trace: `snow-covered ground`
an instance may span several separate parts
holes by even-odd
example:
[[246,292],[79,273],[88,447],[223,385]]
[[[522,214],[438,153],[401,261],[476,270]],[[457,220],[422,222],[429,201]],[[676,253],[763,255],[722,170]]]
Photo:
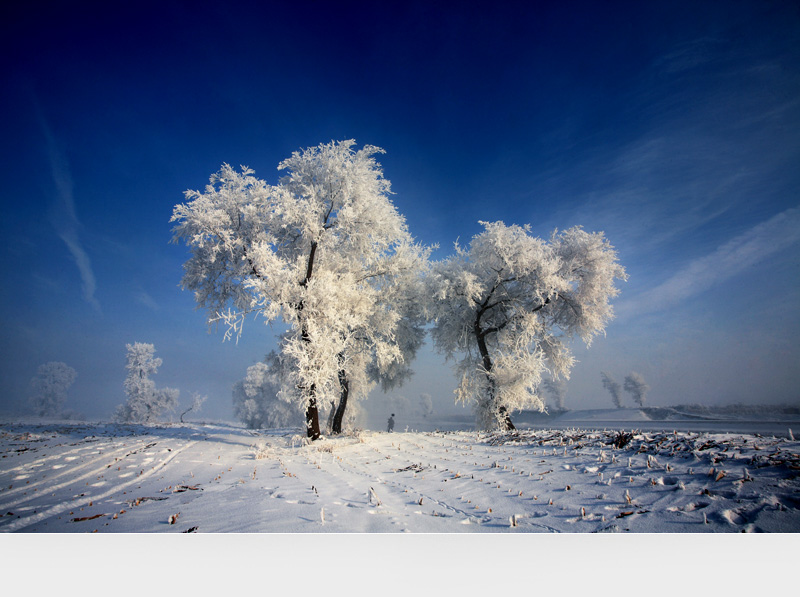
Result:
[[596,426],[522,430],[514,435],[485,434],[471,431],[363,432],[307,444],[297,430],[250,431],[232,424],[136,425],[62,423],[5,423],[0,426],[0,531],[31,533],[555,533],[679,533],[800,532],[800,446],[783,426],[783,436],[682,430],[679,423],[665,422],[661,430],[635,431],[638,421],[627,421],[623,431]]

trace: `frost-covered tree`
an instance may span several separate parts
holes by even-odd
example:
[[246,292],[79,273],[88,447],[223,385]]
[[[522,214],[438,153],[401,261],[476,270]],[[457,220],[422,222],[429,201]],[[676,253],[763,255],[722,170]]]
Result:
[[431,332],[435,346],[449,358],[463,354],[456,366],[460,379],[456,394],[457,400],[475,405],[480,427],[514,429],[510,416],[511,411],[527,408],[543,410],[544,404],[539,392],[543,372],[548,371],[554,378],[567,377],[574,361],[566,341],[577,335],[588,345],[595,335],[602,332],[613,314],[609,300],[619,293],[614,284],[615,279],[626,279],[625,271],[618,263],[616,253],[601,233],[588,233],[577,227],[553,234],[548,242],[531,235],[528,227],[508,226],[501,222],[483,223],[484,231],[474,237],[468,248],[456,247],[456,254],[432,266],[432,274],[428,277],[432,319],[436,320]]
[[544,387],[550,395],[555,406],[555,410],[560,412],[567,410],[565,407],[566,385],[565,381],[562,379],[546,378],[543,383]]
[[44,417],[51,417],[61,415],[63,411],[63,405],[66,399],[68,389],[74,382],[77,376],[76,370],[62,362],[49,362],[39,366],[36,375],[30,382],[31,393],[29,402],[37,416]]
[[156,421],[166,412],[174,411],[178,404],[179,390],[172,388],[155,388],[155,382],[149,376],[155,374],[162,363],[162,359],[154,357],[155,349],[153,344],[135,342],[134,344],[127,344],[127,364],[128,374],[123,385],[127,396],[127,402],[119,406],[115,414],[115,419],[120,422],[129,423],[148,423]]
[[281,343],[282,358],[294,362],[290,383],[301,390],[295,396],[306,414],[307,432],[312,439],[319,438],[319,406],[332,400],[345,405],[352,393],[347,389],[364,376],[359,369],[372,359],[382,372],[404,356],[394,339],[401,316],[386,299],[388,289],[399,286],[393,280],[425,264],[426,251],[414,244],[403,218],[389,199],[390,186],[374,156],[384,150],[369,145],[356,152],[353,140],[319,145],[293,154],[278,167],[286,173],[274,187],[254,177],[254,171],[243,167],[239,173],[226,164],[211,179],[204,192],[186,191],[187,203],[174,207],[174,241],[185,241],[193,253],[186,263],[182,286],[194,291],[197,305],[208,310],[210,321],[222,321],[229,327],[226,337],[240,333],[247,314],[256,313],[268,323],[280,318],[291,327]]
[[183,417],[190,412],[194,412],[196,413],[200,411],[204,402],[206,401],[208,397],[204,395],[200,395],[198,392],[193,394],[192,404],[185,410],[181,413],[180,418],[181,423],[184,423]]
[[646,399],[646,395],[650,388],[645,381],[642,375],[636,372],[632,372],[624,378],[624,390],[631,394],[633,401],[640,407],[644,406]]
[[285,381],[286,371],[281,362],[279,354],[273,351],[264,360],[248,368],[246,377],[233,386],[233,406],[235,416],[250,429],[298,426],[302,424],[302,415],[296,397],[291,394],[298,390]]
[[419,401],[422,415],[425,419],[428,416],[432,415],[434,411],[433,407],[432,396],[427,393],[421,393]]
[[622,408],[621,396],[622,386],[614,379],[610,373],[603,371],[601,374],[601,381],[603,386],[610,394],[615,407]]

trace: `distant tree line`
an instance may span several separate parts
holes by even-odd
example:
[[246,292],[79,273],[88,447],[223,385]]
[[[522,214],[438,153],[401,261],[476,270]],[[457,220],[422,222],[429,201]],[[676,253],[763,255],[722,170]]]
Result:
[[800,415],[800,406],[789,404],[755,404],[733,403],[735,404],[721,405],[687,404],[681,404],[671,407],[678,411],[690,414],[701,415],[721,415],[744,416],[755,416],[759,417],[768,416],[776,414],[789,415]]

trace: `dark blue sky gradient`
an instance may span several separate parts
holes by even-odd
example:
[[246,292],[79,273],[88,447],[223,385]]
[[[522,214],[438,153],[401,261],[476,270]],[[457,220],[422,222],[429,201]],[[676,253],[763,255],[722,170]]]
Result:
[[[170,243],[170,213],[186,189],[201,189],[223,162],[253,167],[258,177],[277,183],[277,164],[294,150],[348,137],[386,149],[380,160],[396,194],[394,200],[418,241],[440,244],[439,259],[480,230],[479,219],[531,225],[537,236],[577,224],[605,231],[631,276],[617,302],[619,317],[588,351],[581,349],[565,404],[573,409],[611,406],[598,380],[601,368],[619,376],[638,369],[652,385],[651,403],[798,402],[800,316],[800,12],[795,2],[300,2],[20,3],[0,9],[0,64],[2,68],[2,187],[0,324],[2,331],[0,412],[22,412],[29,380],[43,361],[64,360],[79,372],[67,405],[90,416],[107,417],[123,399],[125,342],[153,342],[164,363],[155,382],[180,388],[185,403],[193,391],[209,394],[208,416],[230,417],[230,386],[273,346],[275,331],[253,321],[237,347],[206,331],[203,313],[194,311],[193,296],[177,288],[187,249]],[[415,403],[420,392],[434,393],[439,411],[446,410],[454,383],[441,359],[427,351],[416,365],[418,376],[402,393]],[[385,419],[380,395],[363,405]]]

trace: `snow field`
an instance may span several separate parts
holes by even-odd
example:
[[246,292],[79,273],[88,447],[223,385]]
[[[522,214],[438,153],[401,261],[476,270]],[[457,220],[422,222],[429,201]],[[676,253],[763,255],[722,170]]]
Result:
[[0,426],[0,528],[4,532],[97,533],[152,533],[175,532],[226,533],[529,533],[617,533],[800,532],[800,446],[790,439],[741,434],[565,430],[523,431],[513,435],[467,432],[393,433],[363,432],[309,443],[293,430],[252,431],[229,425],[37,425],[8,424]]

